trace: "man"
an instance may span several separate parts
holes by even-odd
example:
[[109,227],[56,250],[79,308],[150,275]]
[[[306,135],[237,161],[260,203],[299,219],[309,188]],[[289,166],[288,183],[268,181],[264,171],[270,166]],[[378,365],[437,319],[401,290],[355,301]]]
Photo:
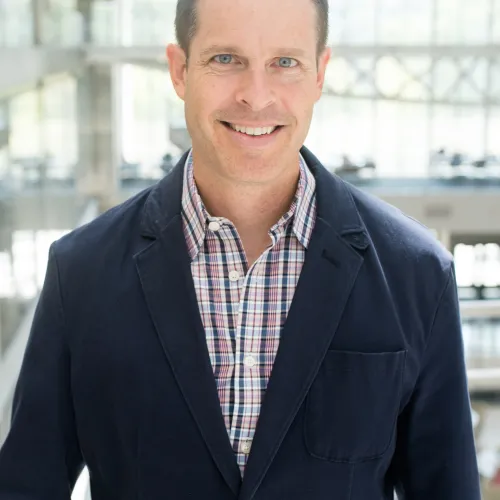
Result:
[[328,173],[303,145],[309,128],[315,102],[319,100],[330,53],[325,47],[328,15],[327,0],[179,0],[177,15],[178,45],[168,46],[169,69],[176,91],[185,104],[187,123],[193,145],[169,176],[153,187],[52,245],[48,269],[16,393],[11,431],[0,455],[0,500],[66,500],[83,464],[89,467],[93,500],[161,499],[262,500],[390,500],[395,492],[405,500],[479,500],[479,489],[452,257],[436,243],[428,231],[393,208],[361,192]]

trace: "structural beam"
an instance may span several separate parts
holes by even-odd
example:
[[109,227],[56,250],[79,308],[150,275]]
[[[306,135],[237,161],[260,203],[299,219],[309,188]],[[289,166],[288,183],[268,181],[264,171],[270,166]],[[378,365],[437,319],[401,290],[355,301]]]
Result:
[[33,87],[38,82],[49,75],[53,74],[71,72],[79,72],[85,65],[85,54],[81,49],[73,48],[58,48],[32,47],[30,48],[0,48],[0,97],[11,95],[18,93],[27,87]]

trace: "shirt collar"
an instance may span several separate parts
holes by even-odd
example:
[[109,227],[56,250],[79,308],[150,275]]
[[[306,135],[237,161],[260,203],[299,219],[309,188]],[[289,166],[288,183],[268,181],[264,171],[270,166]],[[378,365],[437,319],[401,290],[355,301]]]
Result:
[[[280,232],[285,230],[289,223],[293,220],[293,232],[303,247],[307,249],[310,241],[316,217],[316,180],[300,154],[300,175],[297,190],[293,201],[289,209],[271,229],[270,234],[274,239]],[[182,213],[185,225],[186,240],[190,256],[192,260],[196,259],[204,242],[208,223],[219,220],[209,215],[200,196],[195,182],[192,153],[190,152],[186,160],[184,175],[182,203]]]

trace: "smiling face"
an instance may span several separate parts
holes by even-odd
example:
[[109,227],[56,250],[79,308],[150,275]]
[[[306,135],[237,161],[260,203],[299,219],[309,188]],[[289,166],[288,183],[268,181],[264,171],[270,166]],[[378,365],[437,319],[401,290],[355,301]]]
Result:
[[304,142],[310,127],[314,105],[321,95],[326,65],[330,57],[329,49],[318,55],[317,9],[312,0],[267,0],[263,3],[252,0],[199,0],[197,8],[197,31],[190,47],[190,57],[187,63],[182,48],[171,44],[167,50],[171,77],[177,93],[184,101],[187,126],[192,139],[195,163],[203,164],[215,174],[231,181],[257,183],[276,182],[291,169],[298,169],[298,153]]

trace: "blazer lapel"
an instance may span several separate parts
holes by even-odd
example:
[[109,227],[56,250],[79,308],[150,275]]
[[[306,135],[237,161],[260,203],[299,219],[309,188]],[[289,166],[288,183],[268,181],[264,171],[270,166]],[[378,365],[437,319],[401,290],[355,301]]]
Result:
[[302,154],[317,179],[318,216],[301,275],[281,338],[277,355],[262,407],[247,466],[240,496],[240,500],[250,500],[255,494],[274,458],[317,373],[335,333],[359,271],[363,263],[362,251],[368,247],[369,241],[351,197],[341,180],[330,175],[304,147]]
[[142,225],[144,236],[152,240],[150,245],[135,257],[144,295],[168,362],[193,416],[217,466],[232,491],[237,495],[241,484],[241,475],[229,439],[222,414],[212,367],[210,361],[204,330],[199,312],[183,230],[182,219],[180,215],[183,167],[186,158],[186,154],[172,174],[158,184],[151,193],[145,205],[145,213]]

